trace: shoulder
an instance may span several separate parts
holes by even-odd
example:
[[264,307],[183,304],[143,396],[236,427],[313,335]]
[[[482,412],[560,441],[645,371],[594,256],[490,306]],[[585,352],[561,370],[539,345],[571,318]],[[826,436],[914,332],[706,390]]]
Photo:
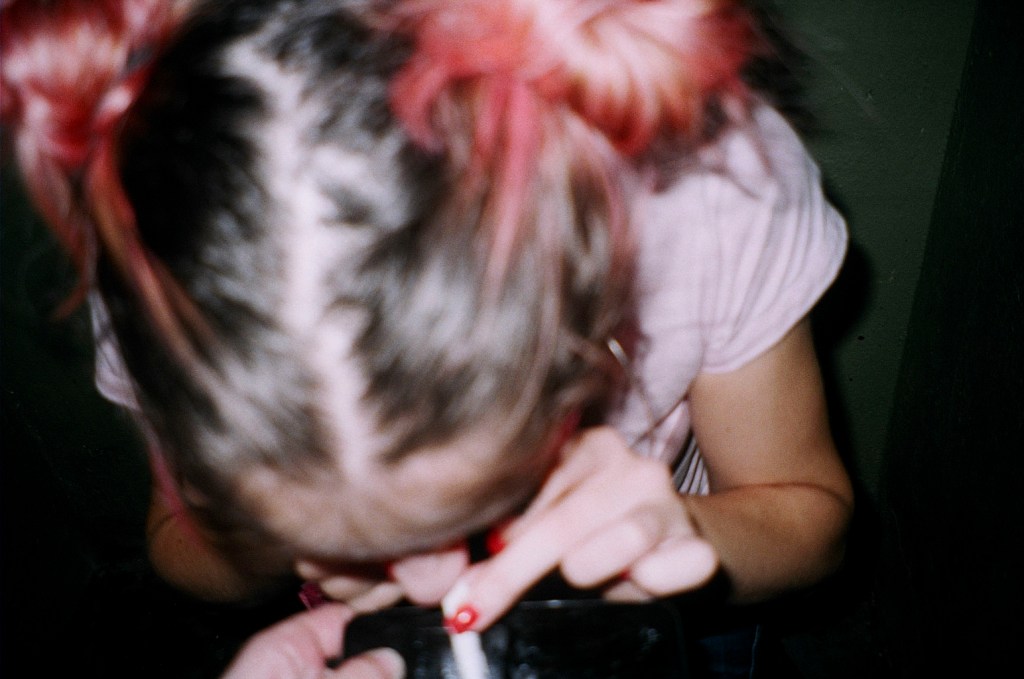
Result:
[[724,130],[716,140],[686,159],[664,188],[645,196],[638,221],[642,294],[655,293],[689,299],[690,322],[700,326],[703,346],[703,367],[716,372],[737,368],[768,348],[806,314],[835,277],[845,255],[847,236],[844,220],[825,198],[820,171],[796,132],[781,115],[766,105],[756,105],[747,119]]
[[[755,104],[747,118],[724,129],[714,141],[683,157],[662,175],[668,176],[656,190],[649,191],[643,198],[645,213],[654,219],[640,223],[641,231],[673,227],[677,237],[683,233],[693,235],[693,231],[708,231],[719,240],[731,230],[754,228],[759,224],[750,222],[751,212],[783,213],[800,207],[822,195],[820,171],[799,136],[781,114],[765,104]],[[684,225],[670,217],[686,216],[689,220]]]

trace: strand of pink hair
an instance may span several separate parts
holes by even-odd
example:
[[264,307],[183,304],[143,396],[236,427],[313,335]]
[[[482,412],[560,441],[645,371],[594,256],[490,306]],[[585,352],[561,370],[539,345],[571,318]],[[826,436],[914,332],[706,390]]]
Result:
[[139,239],[133,211],[123,191],[117,164],[117,139],[125,116],[145,85],[150,62],[179,21],[188,4],[174,0],[64,0],[52,3],[15,0],[4,4],[0,29],[3,47],[0,107],[5,122],[15,130],[16,151],[30,195],[79,271],[80,284],[59,312],[66,312],[79,303],[90,285],[97,248],[101,244],[123,276],[135,284],[144,303],[164,330],[171,332],[169,302]]
[[409,0],[396,6],[392,22],[415,39],[414,53],[393,84],[391,105],[413,139],[426,149],[440,150],[460,132],[443,126],[461,117],[443,114],[461,105],[473,121],[471,167],[490,169],[496,196],[488,279],[492,282],[502,278],[523,230],[532,227],[524,217],[540,162],[552,158],[544,146],[558,143],[551,131],[568,129],[565,124],[549,124],[569,112],[585,122],[626,159],[641,155],[660,134],[693,137],[703,130],[708,101],[746,95],[740,75],[756,43],[753,24],[746,12],[733,0]]

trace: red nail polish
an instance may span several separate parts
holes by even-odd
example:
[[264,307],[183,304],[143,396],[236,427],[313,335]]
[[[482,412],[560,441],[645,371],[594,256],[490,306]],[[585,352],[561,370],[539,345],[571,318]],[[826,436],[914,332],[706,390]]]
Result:
[[299,599],[307,609],[314,609],[328,602],[328,599],[318,583],[309,580],[302,585],[298,595]]
[[485,546],[489,554],[492,556],[496,555],[502,551],[506,546],[506,542],[502,534],[502,530],[503,526],[497,526],[489,531],[485,538]]
[[444,621],[444,626],[450,631],[459,634],[469,631],[479,618],[479,612],[472,606],[467,604],[458,608],[454,615]]

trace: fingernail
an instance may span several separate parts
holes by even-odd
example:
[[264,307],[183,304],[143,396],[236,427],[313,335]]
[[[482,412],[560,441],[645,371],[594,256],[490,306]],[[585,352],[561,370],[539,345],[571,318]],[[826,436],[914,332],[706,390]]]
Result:
[[405,676],[405,663],[403,657],[395,650],[388,648],[381,648],[370,651],[365,654],[366,659],[374,663],[383,671],[385,676],[395,679],[400,679]]
[[489,554],[492,556],[499,554],[505,548],[507,544],[503,536],[502,531],[505,525],[501,525],[493,528],[488,532],[485,538],[485,546]]
[[457,634],[460,634],[469,631],[479,618],[479,613],[476,608],[468,604],[464,604],[457,609],[455,613],[444,621],[446,629]]

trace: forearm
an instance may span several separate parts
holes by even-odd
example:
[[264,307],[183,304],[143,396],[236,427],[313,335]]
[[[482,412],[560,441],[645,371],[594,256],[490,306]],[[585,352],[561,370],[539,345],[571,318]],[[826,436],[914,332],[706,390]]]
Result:
[[836,568],[843,557],[846,528],[852,514],[853,494],[850,481],[831,436],[824,394],[809,326],[805,320],[759,358],[732,373],[699,375],[690,388],[694,430],[707,466],[711,488],[710,496],[684,498],[697,529],[718,551],[722,569],[732,583],[735,601],[753,602],[816,582]]
[[847,494],[837,493],[820,486],[794,483],[786,484],[746,486],[704,496],[687,496],[683,500],[697,529],[717,550],[722,570],[731,586],[730,599],[737,603],[753,603],[771,598],[788,591],[812,585],[834,572],[841,563],[845,550],[845,535],[852,512],[852,505]]

